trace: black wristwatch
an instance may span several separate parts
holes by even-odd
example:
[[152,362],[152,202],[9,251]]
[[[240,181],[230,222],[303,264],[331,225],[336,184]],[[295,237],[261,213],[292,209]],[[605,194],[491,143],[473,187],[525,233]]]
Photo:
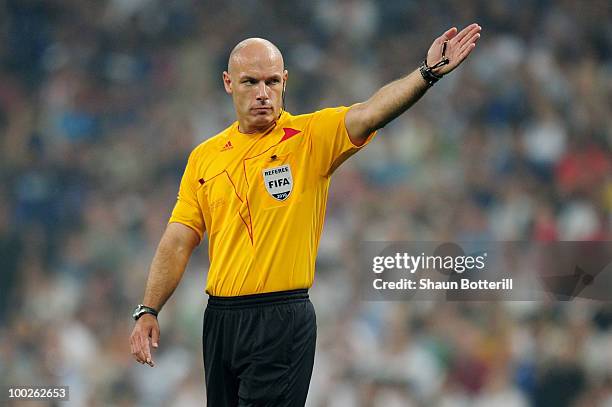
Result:
[[157,317],[158,313],[158,311],[150,307],[146,306],[142,304],[139,304],[135,309],[132,316],[137,321],[142,315],[147,314],[151,314],[156,317]]
[[438,80],[442,78],[442,75],[436,74],[433,70],[442,66],[450,63],[450,60],[446,56],[446,50],[448,41],[444,41],[443,45],[441,59],[440,61],[431,67],[427,65],[427,58],[426,56],[419,68],[419,70],[423,78],[427,83],[429,87],[433,86]]

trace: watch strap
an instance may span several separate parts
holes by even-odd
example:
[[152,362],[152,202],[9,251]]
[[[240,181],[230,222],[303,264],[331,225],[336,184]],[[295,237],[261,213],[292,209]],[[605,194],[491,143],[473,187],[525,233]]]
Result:
[[150,314],[156,317],[158,316],[158,311],[151,307],[146,306],[142,304],[139,304],[136,309],[133,316],[135,320],[138,320],[142,315],[146,314]]

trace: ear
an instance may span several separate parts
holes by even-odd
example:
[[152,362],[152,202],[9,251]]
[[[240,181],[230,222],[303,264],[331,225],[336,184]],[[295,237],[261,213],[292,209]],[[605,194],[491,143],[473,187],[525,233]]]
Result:
[[288,79],[288,71],[286,70],[284,70],[283,75],[283,91],[287,90],[286,89],[286,83]]
[[222,76],[225,90],[226,92],[227,93],[231,95],[232,93],[232,83],[231,78],[228,72],[226,71],[224,71]]

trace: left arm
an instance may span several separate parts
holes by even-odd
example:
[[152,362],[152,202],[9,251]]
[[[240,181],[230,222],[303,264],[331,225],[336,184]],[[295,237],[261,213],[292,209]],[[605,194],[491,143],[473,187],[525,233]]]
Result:
[[[369,99],[365,102],[354,105],[347,113],[345,117],[345,125],[351,140],[356,145],[361,145],[372,132],[383,127],[408,109],[423,96],[429,87],[428,83],[423,78],[418,69],[405,77],[388,84],[381,88]],[[440,60],[444,43],[447,42],[446,53],[449,63],[433,70],[436,75],[444,75],[455,69],[470,53],[474,48],[480,36],[481,27],[475,23],[468,26],[458,33],[455,27],[451,28],[433,42],[427,54],[427,65],[432,66]]]

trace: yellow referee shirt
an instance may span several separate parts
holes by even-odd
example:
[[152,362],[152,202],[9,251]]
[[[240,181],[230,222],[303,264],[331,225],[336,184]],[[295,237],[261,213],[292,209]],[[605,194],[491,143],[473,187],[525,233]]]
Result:
[[[237,121],[225,130],[196,147],[190,155],[180,186],[177,202],[169,222],[179,222],[195,230],[201,239],[205,230],[208,230],[210,267],[205,292],[217,296],[235,296],[312,287],[314,276],[315,259],[324,221],[330,176],[339,165],[362,147],[355,146],[350,140],[344,122],[348,107],[326,108],[314,113],[296,116],[283,112],[275,126],[264,133],[249,134],[239,133]],[[373,138],[373,132],[364,145]]]

